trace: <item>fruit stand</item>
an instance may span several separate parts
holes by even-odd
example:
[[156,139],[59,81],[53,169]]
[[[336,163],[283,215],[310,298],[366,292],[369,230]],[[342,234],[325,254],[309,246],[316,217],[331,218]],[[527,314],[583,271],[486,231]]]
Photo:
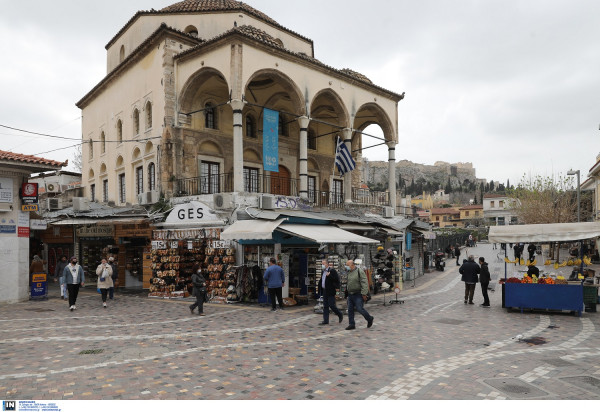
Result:
[[[547,277],[524,276],[522,280],[514,277],[507,279],[507,262],[509,258],[505,258],[505,275],[503,284],[504,298],[504,306],[509,310],[513,308],[526,309],[561,310],[576,311],[580,317],[584,307],[584,289],[583,280],[575,282],[567,282],[564,278],[557,280]],[[545,243],[582,241],[600,236],[600,223],[592,222],[585,222],[581,223],[569,223],[499,226],[491,227],[488,238],[490,242],[503,243],[533,243],[538,244]],[[583,272],[583,256],[581,256],[581,272]]]

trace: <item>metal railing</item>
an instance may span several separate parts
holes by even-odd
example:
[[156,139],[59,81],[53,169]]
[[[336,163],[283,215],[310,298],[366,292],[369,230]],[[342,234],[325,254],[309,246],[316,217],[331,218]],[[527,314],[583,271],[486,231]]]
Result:
[[205,194],[210,194],[232,192],[233,190],[233,178],[232,174],[220,174],[216,175],[207,175],[198,177],[179,179],[176,180],[175,191],[175,196],[189,196]]
[[352,188],[352,202],[355,203],[372,205],[381,206],[390,206],[390,201],[389,192],[375,192],[368,189],[360,188]]

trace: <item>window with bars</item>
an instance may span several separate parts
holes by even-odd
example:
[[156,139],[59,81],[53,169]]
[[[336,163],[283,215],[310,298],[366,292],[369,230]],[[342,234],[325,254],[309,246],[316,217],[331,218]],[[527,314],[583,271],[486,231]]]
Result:
[[108,180],[104,180],[103,183],[103,202],[106,203],[108,202]]
[[143,167],[141,166],[136,168],[136,174],[135,172],[136,180],[136,194],[140,194],[143,193]]
[[280,112],[279,113],[279,117],[278,132],[279,136],[289,136],[289,130],[288,126],[287,121],[284,114]]
[[247,137],[256,138],[256,129],[255,122],[253,117],[247,114],[246,119],[246,135]]
[[119,186],[119,202],[121,203],[125,203],[126,199],[126,191],[125,178],[125,174],[120,174],[118,178]]
[[343,186],[343,180],[334,179],[333,182],[333,188],[332,199],[333,203],[338,204],[340,204],[344,202]]
[[216,111],[212,103],[207,103],[205,106],[205,127],[211,129],[217,129],[217,126]]
[[308,194],[308,198],[310,202],[315,202],[316,198],[317,198],[316,189],[316,177],[312,176],[308,176],[307,180]]
[[156,186],[155,177],[155,164],[151,162],[148,166],[148,187],[149,191],[151,191],[155,190]]
[[308,149],[315,150],[317,150],[317,140],[315,131],[311,129],[308,130],[307,143]]
[[152,103],[149,101],[148,101],[145,108],[146,120],[146,128],[147,130],[152,128]]
[[106,139],[104,131],[103,133],[102,131],[100,139],[101,148],[101,152],[103,155],[106,151]]
[[203,194],[212,194],[220,192],[220,184],[219,180],[220,168],[220,164],[212,162],[204,162],[204,160],[201,164],[201,174],[200,178],[201,192]]
[[259,169],[255,168],[244,167],[243,171],[244,185],[244,191],[252,193],[257,193],[259,190]]
[[89,142],[89,158],[92,159],[94,155],[93,144],[93,140],[90,138],[88,142]]
[[121,119],[120,118],[117,122],[117,143],[120,144],[122,143],[123,133],[123,128]]
[[136,108],[133,113],[133,119],[134,135],[138,135],[140,131],[140,119],[139,110]]

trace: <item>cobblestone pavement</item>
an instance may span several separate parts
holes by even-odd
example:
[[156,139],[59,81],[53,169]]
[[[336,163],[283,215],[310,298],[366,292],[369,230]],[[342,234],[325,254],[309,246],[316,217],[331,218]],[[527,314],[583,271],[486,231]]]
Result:
[[[190,315],[186,302],[150,299],[142,295],[120,294],[103,310],[100,296],[89,286],[80,294],[76,311],[70,313],[67,303],[57,298],[57,289],[53,284],[50,300],[0,306],[0,322],[5,332],[0,340],[0,392],[4,399],[172,399],[410,399],[415,400],[482,399],[600,399],[600,322],[597,313],[584,313],[582,317],[556,312],[509,312],[501,308],[501,288],[491,294],[492,308],[478,307],[483,299],[478,285],[475,305],[463,305],[463,284],[453,261],[448,259],[446,271],[429,273],[404,287],[401,297],[405,304],[383,305],[383,295],[377,295],[366,307],[375,318],[374,326],[368,330],[363,317],[357,314],[357,330],[346,331],[347,321],[318,327],[322,317],[306,306],[272,312],[266,307],[233,305],[205,305],[206,317]],[[495,262],[496,252],[488,245],[481,244],[469,251],[490,261],[492,276],[499,276],[503,264]]]

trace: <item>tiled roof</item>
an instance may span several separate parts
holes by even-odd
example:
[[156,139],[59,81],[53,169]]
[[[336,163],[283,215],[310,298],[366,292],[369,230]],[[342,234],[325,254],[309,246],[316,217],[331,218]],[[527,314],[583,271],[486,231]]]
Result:
[[501,198],[508,197],[505,194],[484,194],[484,198]]
[[19,162],[56,168],[67,166],[68,160],[64,162],[60,162],[52,160],[34,156],[16,153],[5,151],[0,150],[0,161],[8,161]]
[[459,208],[459,210],[470,210],[483,209],[483,206],[481,205],[470,205],[466,206]]
[[357,72],[347,69],[339,70],[325,64],[315,58],[302,53],[293,52],[283,47],[280,42],[275,39],[267,33],[255,27],[247,25],[243,25],[231,29],[203,43],[176,55],[174,59],[178,59],[194,53],[208,44],[216,42],[230,35],[239,34],[265,44],[271,47],[276,48],[286,53],[321,66],[327,70],[335,72],[347,78],[349,77],[362,83],[394,96],[400,101],[404,98],[404,93],[400,94],[393,92],[373,84],[367,77]]
[[240,1],[228,0],[185,0],[163,8],[159,12],[178,13],[203,12],[226,11],[243,11],[275,25],[279,25],[277,22],[265,14]]
[[305,40],[313,44],[312,40],[305,37],[281,25],[265,14],[240,1],[228,0],[185,0],[166,7],[160,10],[138,11],[119,31],[108,43],[105,47],[107,49],[115,42],[117,38],[141,16],[148,15],[180,14],[191,13],[239,12],[244,12],[258,18],[287,32]]

